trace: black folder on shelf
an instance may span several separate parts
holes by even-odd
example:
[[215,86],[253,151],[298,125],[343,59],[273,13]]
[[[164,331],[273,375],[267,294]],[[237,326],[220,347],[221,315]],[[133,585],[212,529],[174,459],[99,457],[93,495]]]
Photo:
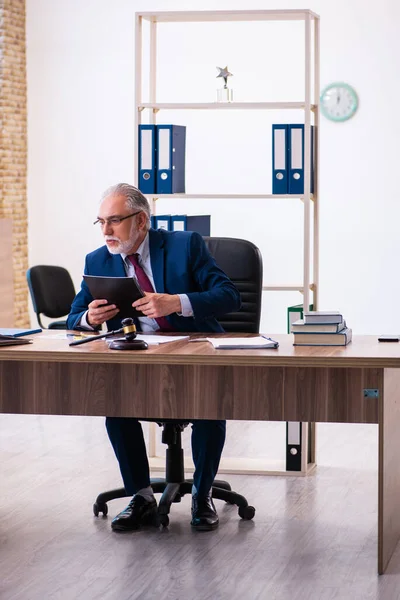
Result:
[[131,317],[137,317],[144,316],[142,312],[132,307],[132,303],[145,296],[136,280],[131,277],[113,277],[82,275],[88,287],[90,292],[94,299],[106,299],[109,304],[115,304],[119,309],[118,317],[122,318]]

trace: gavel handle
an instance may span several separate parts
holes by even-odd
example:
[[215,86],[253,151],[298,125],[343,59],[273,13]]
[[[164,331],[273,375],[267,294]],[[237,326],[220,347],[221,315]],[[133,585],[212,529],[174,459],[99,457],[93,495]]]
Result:
[[105,333],[106,334],[96,335],[92,337],[84,338],[80,340],[73,341],[69,343],[69,346],[74,346],[83,344],[96,340],[103,338],[110,337],[116,334],[120,334],[124,332],[122,328],[121,329]]

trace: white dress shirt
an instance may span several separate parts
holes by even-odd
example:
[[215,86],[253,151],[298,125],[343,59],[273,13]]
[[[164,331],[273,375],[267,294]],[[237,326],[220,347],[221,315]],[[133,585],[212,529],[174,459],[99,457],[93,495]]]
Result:
[[[155,289],[151,264],[149,242],[149,234],[147,233],[145,238],[139,247],[136,253],[139,255],[138,259],[139,263],[148,277],[154,289]],[[147,317],[139,317],[140,327],[143,332],[153,332],[158,330],[159,326],[155,319]],[[193,317],[193,310],[189,299],[186,294],[178,294],[181,304],[182,312],[178,315],[185,317]],[[128,258],[126,254],[121,253],[127,277],[136,277],[134,266]],[[82,317],[80,322],[80,326],[89,329],[95,329],[90,326],[87,320],[88,311],[86,311]]]

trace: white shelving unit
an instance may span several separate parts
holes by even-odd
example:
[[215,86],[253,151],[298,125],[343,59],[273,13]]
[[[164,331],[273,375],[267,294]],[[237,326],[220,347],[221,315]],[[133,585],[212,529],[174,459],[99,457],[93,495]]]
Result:
[[[304,206],[303,223],[304,234],[303,249],[303,280],[290,285],[269,285],[266,281],[263,291],[299,291],[303,296],[303,306],[309,307],[312,291],[314,308],[318,306],[319,233],[318,188],[319,146],[319,121],[320,117],[319,100],[319,33],[320,27],[319,16],[308,9],[300,10],[288,10],[212,11],[146,12],[136,13],[135,61],[135,149],[138,149],[138,126],[142,121],[143,111],[149,111],[149,122],[155,124],[158,112],[164,110],[251,110],[300,110],[304,112],[304,194],[297,196]],[[294,21],[304,21],[304,63],[305,67],[304,96],[301,101],[263,102],[253,102],[157,103],[156,75],[157,71],[157,24],[162,23],[215,22]],[[156,214],[156,203],[159,198],[212,199],[216,201],[227,199],[283,199],[294,199],[294,195],[277,195],[269,193],[255,194],[195,194],[148,195],[152,208],[153,214]],[[143,102],[142,93],[143,50],[143,21],[147,21],[150,29],[148,53],[149,59],[149,102]],[[224,472],[278,473],[283,469],[263,469],[258,459],[252,466],[250,459],[245,466],[242,459],[235,469],[231,459],[231,466]],[[314,152],[314,193],[310,194],[311,152],[311,124],[315,125]],[[312,464],[314,461],[314,442],[308,439],[309,427],[303,423],[302,432],[304,448],[310,441],[311,447]],[[155,458],[155,428],[150,430],[150,456]],[[295,474],[305,474],[308,470],[305,450],[302,457],[302,470]],[[136,159],[135,172],[135,181],[138,185],[138,167]],[[311,234],[311,202],[313,202],[313,226]]]

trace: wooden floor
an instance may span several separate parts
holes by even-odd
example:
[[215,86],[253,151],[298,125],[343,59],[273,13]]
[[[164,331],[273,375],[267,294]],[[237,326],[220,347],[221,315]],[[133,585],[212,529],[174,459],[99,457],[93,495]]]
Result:
[[[114,457],[107,440],[102,418],[16,416],[0,414],[0,600],[129,600],[177,599],[204,600],[393,600],[400,599],[400,549],[396,552],[386,575],[378,577],[376,573],[377,519],[377,425],[318,425],[318,467],[315,475],[305,478],[241,476],[228,476],[233,488],[246,495],[257,511],[254,521],[246,522],[239,519],[235,508],[218,503],[221,527],[216,532],[194,533],[189,527],[190,497],[174,505],[169,530],[148,529],[132,534],[115,534],[110,531],[110,519],[127,504],[123,499],[109,503],[109,518],[93,518],[92,503],[98,492],[120,484]],[[268,423],[229,423],[226,455],[259,455],[284,458],[284,425]],[[186,446],[190,437],[188,431],[185,436]]]

